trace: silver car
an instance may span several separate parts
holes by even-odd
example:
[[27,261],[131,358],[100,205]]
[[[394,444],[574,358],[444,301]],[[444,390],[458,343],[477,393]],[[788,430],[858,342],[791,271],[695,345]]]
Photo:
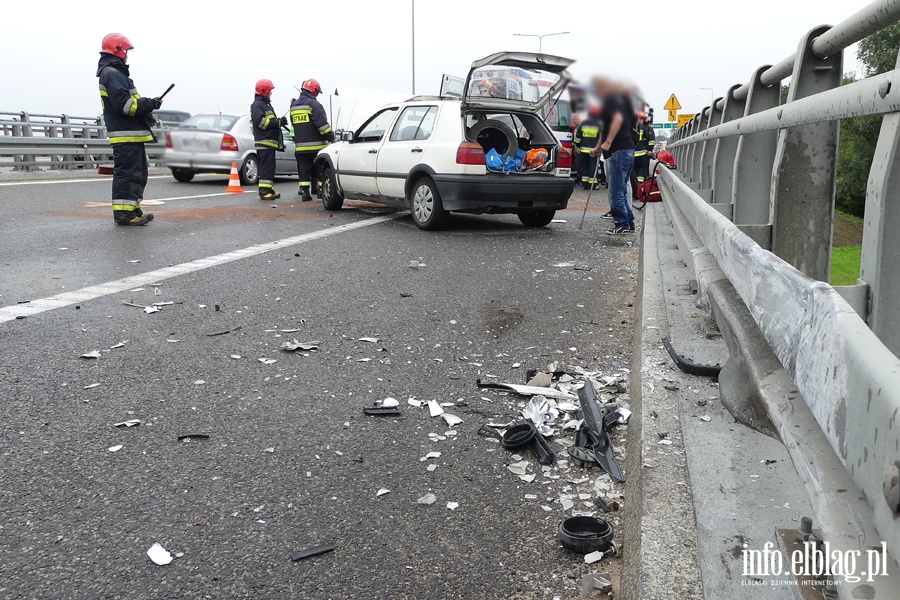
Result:
[[[242,184],[255,185],[260,175],[249,115],[200,114],[192,117],[176,128],[166,132],[165,162],[178,182],[190,182],[197,173],[228,174],[233,163],[237,164]],[[276,153],[276,176],[298,176],[293,142],[288,131],[283,131],[285,139],[285,152]]]

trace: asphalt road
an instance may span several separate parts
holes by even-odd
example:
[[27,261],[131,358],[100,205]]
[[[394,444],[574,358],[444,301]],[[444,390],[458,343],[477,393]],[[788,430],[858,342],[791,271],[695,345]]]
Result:
[[[528,231],[511,216],[458,216],[443,233],[420,232],[405,214],[353,202],[338,214],[295,201],[293,180],[276,185],[286,198],[273,207],[251,195],[220,195],[226,180],[212,176],[187,185],[164,178],[151,179],[147,196],[158,219],[146,228],[116,228],[107,205],[109,180],[0,186],[0,307],[10,306],[291,237],[296,243],[230,262],[210,261],[185,274],[0,323],[0,512],[0,595],[4,598],[479,598],[577,598],[583,574],[617,569],[609,559],[591,566],[559,545],[554,532],[564,514],[593,513],[591,499],[575,497],[573,510],[562,510],[559,494],[590,493],[600,473],[566,465],[541,473],[527,484],[507,470],[512,456],[478,430],[486,423],[513,419],[522,399],[475,387],[476,380],[523,382],[526,371],[556,360],[612,373],[630,362],[637,240],[605,237],[605,193],[595,194],[584,230],[577,229],[584,199],[580,193],[558,217],[568,222]],[[462,405],[445,408],[464,420],[452,428],[407,403],[409,397]],[[362,408],[387,397],[400,399],[401,419],[363,416]],[[292,563],[288,551],[334,542],[335,552]],[[168,566],[156,566],[145,553],[156,541],[178,557]],[[284,353],[279,346],[290,339],[319,344],[309,355]],[[173,301],[152,315],[136,306]],[[179,435],[205,433],[209,439],[181,442]],[[139,418],[138,427],[114,428],[113,423]],[[431,506],[416,503],[429,491],[437,497]],[[611,486],[607,498],[615,499],[623,490]],[[100,349],[99,360],[78,357]]]

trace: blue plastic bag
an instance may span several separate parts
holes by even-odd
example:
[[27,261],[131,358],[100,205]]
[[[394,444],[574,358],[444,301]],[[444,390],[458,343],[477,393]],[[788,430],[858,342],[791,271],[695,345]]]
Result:
[[520,150],[517,152],[516,157],[511,157],[500,155],[495,149],[491,149],[485,156],[487,169],[491,171],[504,173],[517,172],[520,168],[525,155],[524,151]]

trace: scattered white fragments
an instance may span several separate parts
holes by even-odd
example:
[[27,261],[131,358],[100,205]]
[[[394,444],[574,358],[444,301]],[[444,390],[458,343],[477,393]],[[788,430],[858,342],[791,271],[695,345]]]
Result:
[[118,451],[122,449],[123,447],[123,445],[117,445],[108,448],[108,451],[113,453]]
[[603,559],[604,553],[600,551],[594,551],[584,556],[584,561],[588,564],[592,564]]
[[281,349],[288,352],[305,351],[311,351],[318,350],[318,345],[314,342],[306,343],[300,342],[295,339],[293,341],[281,343]]
[[172,555],[158,543],[154,543],[148,550],[147,553],[148,557],[157,565],[162,566],[170,564],[173,559]]
[[526,475],[529,461],[525,460],[522,460],[515,463],[508,465],[507,468],[510,472],[520,477]]
[[432,493],[428,493],[417,500],[417,504],[430,505],[436,503],[436,496]]
[[140,425],[141,421],[136,419],[129,420],[113,424],[114,427],[124,427],[128,428]]
[[264,357],[262,357],[258,359],[258,361],[266,365],[270,365],[275,363],[278,361],[275,359]]
[[452,511],[459,507],[459,503],[457,502],[448,502],[446,506]]
[[409,398],[407,402],[411,406],[417,407],[421,407],[423,404],[423,402],[414,398]]
[[437,401],[433,400],[429,400],[428,405],[431,417],[436,417],[442,415],[444,412],[443,408],[439,405]]
[[80,355],[80,358],[89,359],[97,359],[101,358],[102,354],[101,354],[100,350],[93,350],[93,351]]
[[431,451],[433,452],[428,452],[424,457],[420,458],[420,461],[423,462],[429,459],[436,458],[440,458],[441,456],[441,452]]
[[385,488],[382,488],[377,491],[376,496],[377,497],[379,497],[387,494],[391,491]]

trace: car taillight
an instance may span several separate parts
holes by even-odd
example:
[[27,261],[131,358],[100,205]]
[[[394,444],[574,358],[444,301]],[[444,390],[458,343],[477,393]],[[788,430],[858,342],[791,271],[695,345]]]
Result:
[[170,132],[166,132],[165,135],[165,147],[168,148],[173,148],[173,143],[172,141]]
[[456,158],[456,164],[473,165],[485,165],[485,152],[479,144],[470,142],[463,142],[458,148]]
[[238,151],[239,147],[236,138],[229,134],[224,134],[221,146],[221,151]]
[[563,146],[559,150],[559,157],[557,163],[557,168],[572,168],[572,155],[569,149]]

